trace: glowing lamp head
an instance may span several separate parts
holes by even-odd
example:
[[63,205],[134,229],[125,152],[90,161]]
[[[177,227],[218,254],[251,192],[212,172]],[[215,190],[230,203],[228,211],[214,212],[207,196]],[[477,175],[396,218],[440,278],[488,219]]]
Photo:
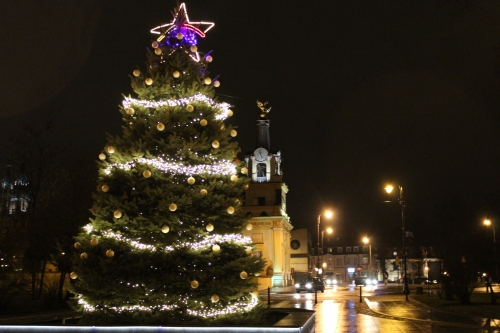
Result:
[[385,191],[388,193],[392,193],[393,189],[394,189],[392,185],[388,185],[385,187]]
[[369,239],[366,237],[363,238],[363,243],[368,244],[369,243]]
[[326,211],[324,214],[326,218],[331,218],[333,216],[333,212],[329,211]]
[[485,219],[483,223],[484,225],[489,226],[491,225],[491,221],[489,219]]

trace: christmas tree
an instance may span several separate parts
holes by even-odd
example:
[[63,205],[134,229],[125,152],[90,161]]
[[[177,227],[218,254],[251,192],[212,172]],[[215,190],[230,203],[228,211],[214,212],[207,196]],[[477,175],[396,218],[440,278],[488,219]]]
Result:
[[172,22],[150,30],[159,36],[152,44],[145,70],[135,69],[131,77],[132,87],[138,98],[125,97],[120,111],[125,123],[121,137],[108,135],[108,144],[99,156],[99,177],[92,210],[94,216],[77,237],[75,245],[77,252],[72,279],[72,290],[77,293],[86,323],[157,324],[204,324],[239,321],[256,314],[260,308],[253,277],[263,269],[265,262],[252,255],[252,242],[239,233],[245,226],[245,218],[239,214],[243,193],[248,186],[247,169],[237,159],[238,145],[233,139],[237,133],[234,127],[223,122],[232,115],[229,104],[218,102],[214,97],[219,81],[210,78],[207,66],[212,60],[210,52],[200,56],[197,47],[197,38],[202,37],[214,24],[207,22],[190,22],[185,5],[181,4],[175,11]]

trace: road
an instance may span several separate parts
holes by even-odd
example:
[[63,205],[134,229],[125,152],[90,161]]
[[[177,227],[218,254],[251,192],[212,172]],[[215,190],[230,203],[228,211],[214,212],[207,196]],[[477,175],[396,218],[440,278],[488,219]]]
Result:
[[[434,320],[437,315],[413,301],[407,302],[402,292],[402,286],[393,285],[389,287],[381,286],[368,286],[362,288],[362,297],[360,298],[360,288],[352,285],[343,285],[327,289],[324,293],[318,292],[317,294],[303,292],[299,294],[294,292],[293,288],[288,288],[282,292],[270,293],[271,307],[298,308],[317,311],[315,333],[366,332],[392,333],[397,332],[496,332],[500,332],[500,327],[486,327],[486,323],[482,322],[466,323],[458,322],[454,316],[441,313],[439,318],[445,321]],[[379,304],[389,315],[372,311],[367,304],[371,300],[384,300]],[[264,302],[268,302],[267,291],[260,294]],[[426,286],[423,292],[427,292]],[[430,289],[431,294],[434,289]]]

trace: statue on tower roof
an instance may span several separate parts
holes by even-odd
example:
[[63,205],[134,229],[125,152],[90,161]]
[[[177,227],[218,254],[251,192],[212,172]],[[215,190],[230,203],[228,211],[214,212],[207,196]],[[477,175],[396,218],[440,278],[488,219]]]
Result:
[[268,103],[267,101],[263,103],[257,100],[257,105],[261,111],[260,117],[265,118],[269,112],[270,112],[272,107],[266,108]]

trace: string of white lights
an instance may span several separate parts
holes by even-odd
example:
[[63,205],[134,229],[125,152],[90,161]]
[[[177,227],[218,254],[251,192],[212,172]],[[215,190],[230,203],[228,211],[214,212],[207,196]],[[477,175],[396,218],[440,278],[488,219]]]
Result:
[[[187,313],[193,316],[204,317],[211,317],[240,312],[246,312],[255,307],[258,303],[258,298],[251,298],[249,302],[237,302],[233,304],[229,304],[224,308],[220,309],[201,306],[207,309],[199,310],[195,310],[187,309]],[[112,307],[104,305],[94,306],[91,305],[83,299],[79,298],[78,302],[86,311],[91,312],[101,310],[110,310],[118,312],[139,311],[145,311],[149,312],[154,311],[169,311],[178,308],[178,305],[173,304],[171,305],[159,305],[151,306],[133,305],[118,307]]]
[[146,164],[164,172],[169,172],[173,174],[195,175],[204,173],[213,174],[232,175],[236,174],[236,166],[231,162],[226,160],[215,162],[211,164],[189,165],[167,161],[159,158],[153,159],[143,158],[139,158],[125,163],[117,163],[109,164],[104,171],[107,175],[111,174],[113,168],[117,168],[128,171],[130,170],[138,164]]
[[[169,252],[183,248],[190,248],[196,251],[212,247],[214,244],[219,243],[231,242],[245,246],[250,246],[252,243],[251,239],[240,234],[226,234],[224,235],[214,234],[206,236],[203,240],[196,242],[178,242],[173,246],[166,246],[161,249],[162,251]],[[128,243],[133,247],[140,250],[148,250],[152,252],[160,250],[159,248],[153,245],[144,244],[111,231],[100,231],[100,234],[105,237],[113,239],[117,241]],[[96,230],[90,223],[83,227],[88,234],[94,233]]]
[[194,101],[199,102],[203,102],[207,104],[213,108],[216,112],[216,120],[223,120],[227,118],[230,110],[230,104],[224,102],[220,103],[215,102],[214,100],[200,93],[194,95],[186,98],[163,100],[153,101],[155,100],[143,100],[135,99],[130,97],[126,97],[122,103],[125,108],[133,107],[135,105],[142,107],[151,108],[156,108],[168,106],[169,107],[182,106],[186,106]]

